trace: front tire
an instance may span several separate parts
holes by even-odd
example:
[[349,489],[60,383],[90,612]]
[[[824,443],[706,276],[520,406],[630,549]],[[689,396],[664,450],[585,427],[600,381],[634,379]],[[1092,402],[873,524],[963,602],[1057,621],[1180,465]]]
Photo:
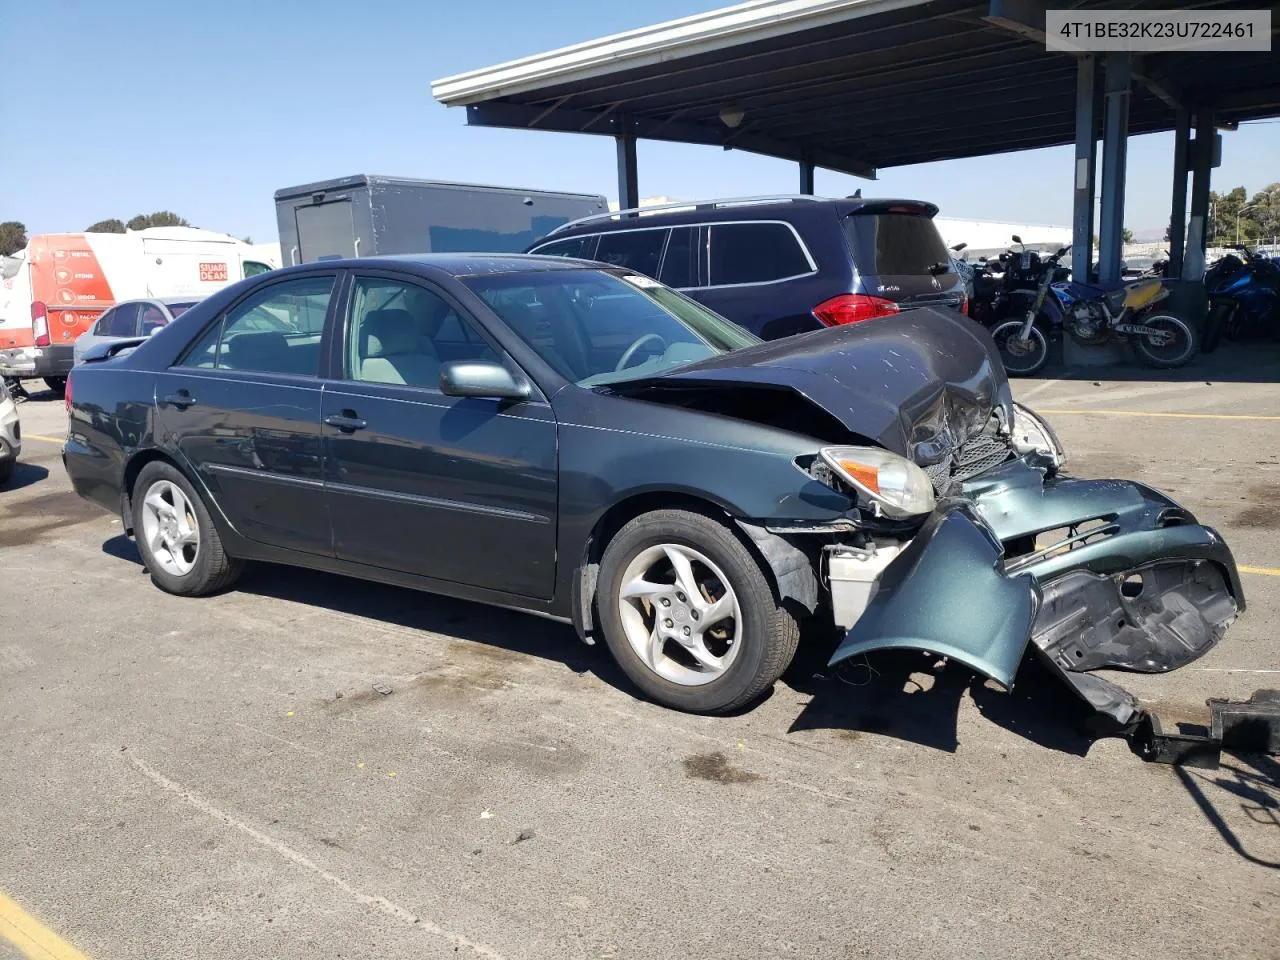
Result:
[[727,526],[707,516],[684,510],[663,509],[644,514],[625,525],[609,543],[602,558],[597,594],[602,630],[611,653],[629,678],[652,700],[681,711],[711,714],[731,712],[755,701],[782,675],[794,656],[799,637],[798,622],[778,600],[758,560]]
[[1183,366],[1195,356],[1198,346],[1196,334],[1192,326],[1181,318],[1173,314],[1154,314],[1140,320],[1141,325],[1167,331],[1168,337],[1167,342],[1161,345],[1152,344],[1146,335],[1137,335],[1131,338],[1135,351],[1145,364],[1156,369],[1171,369]]
[[133,527],[139,551],[155,585],[172,595],[201,596],[225,589],[237,579],[242,569],[242,562],[227,555],[209,514],[201,499],[184,475],[169,463],[154,460],[141,470],[132,493]]
[[1048,346],[1047,339],[1037,325],[1033,325],[1025,341],[1019,339],[1024,320],[1002,322],[992,330],[992,336],[995,341],[1007,373],[1012,376],[1032,376],[1041,370],[1048,361]]

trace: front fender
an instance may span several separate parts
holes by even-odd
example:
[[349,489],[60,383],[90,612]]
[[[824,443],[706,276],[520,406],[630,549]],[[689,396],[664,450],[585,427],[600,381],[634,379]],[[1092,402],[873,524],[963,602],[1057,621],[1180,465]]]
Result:
[[919,649],[949,657],[1009,688],[1029,640],[1039,601],[1039,592],[1034,578],[1026,573],[1009,577],[1000,569],[1001,547],[963,502],[952,502],[933,514],[907,548],[885,569],[872,600],[831,658],[832,665],[862,653],[885,649]]

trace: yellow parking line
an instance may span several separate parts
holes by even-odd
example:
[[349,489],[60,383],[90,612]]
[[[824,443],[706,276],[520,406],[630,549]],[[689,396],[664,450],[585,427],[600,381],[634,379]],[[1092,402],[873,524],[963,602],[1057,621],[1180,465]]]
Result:
[[1280,577],[1280,568],[1270,568],[1241,565],[1237,565],[1237,571],[1244,573]]
[[61,445],[64,442],[65,438],[57,438],[39,434],[26,433],[22,434],[24,439],[32,439]]
[[1280,415],[1216,414],[1156,412],[1101,409],[1040,409],[1035,412],[1048,415],[1086,415],[1093,414],[1119,416],[1224,420],[1280,421]]
[[63,940],[2,893],[0,893],[0,935],[12,943],[24,957],[34,960],[87,960],[85,955]]

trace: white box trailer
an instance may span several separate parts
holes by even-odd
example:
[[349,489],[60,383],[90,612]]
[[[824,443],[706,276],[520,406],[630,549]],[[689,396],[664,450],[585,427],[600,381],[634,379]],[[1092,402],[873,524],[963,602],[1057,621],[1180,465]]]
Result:
[[608,210],[604,195],[566,193],[362,174],[276,190],[275,199],[282,258],[286,265],[347,257],[439,252],[520,252],[554,228],[570,220]]

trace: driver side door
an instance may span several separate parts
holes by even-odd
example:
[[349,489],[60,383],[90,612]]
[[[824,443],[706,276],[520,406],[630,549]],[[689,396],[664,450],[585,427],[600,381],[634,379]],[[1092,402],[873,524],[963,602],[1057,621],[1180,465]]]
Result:
[[550,406],[537,390],[530,399],[516,403],[473,397],[449,397],[440,390],[440,364],[459,359],[490,360],[520,369],[445,291],[417,278],[370,272],[354,275],[345,303],[345,320],[323,392],[322,411],[325,486],[337,557],[352,562],[524,597],[550,599],[554,591],[557,514],[557,425]]

